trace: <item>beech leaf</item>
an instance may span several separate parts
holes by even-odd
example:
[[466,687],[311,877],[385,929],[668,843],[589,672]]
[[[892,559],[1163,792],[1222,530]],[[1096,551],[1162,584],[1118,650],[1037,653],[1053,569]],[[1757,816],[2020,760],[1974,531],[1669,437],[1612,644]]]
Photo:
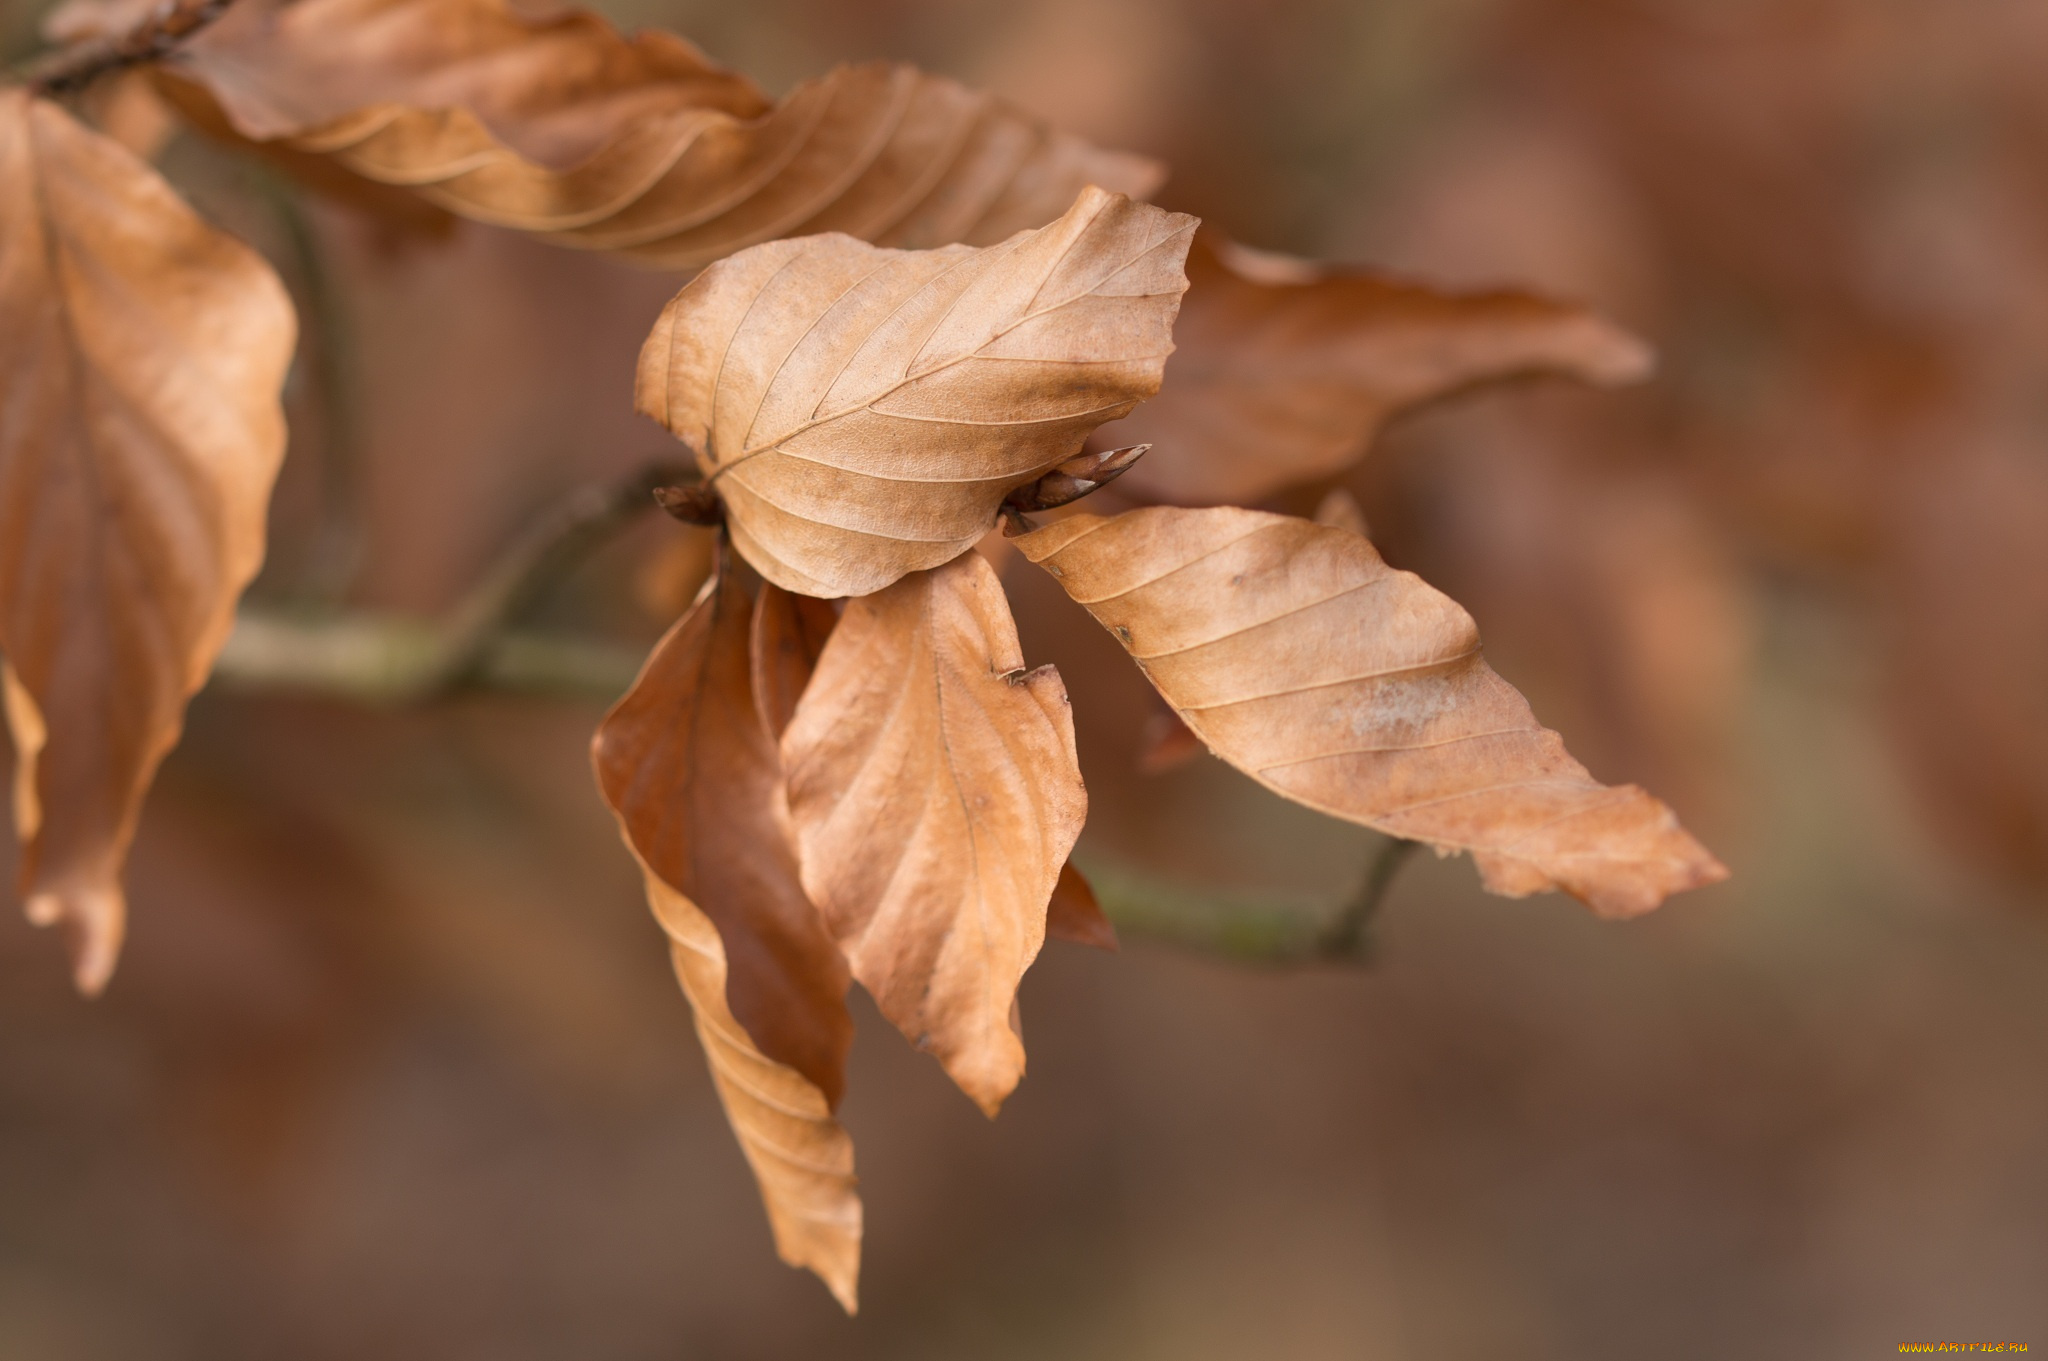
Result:
[[1160,449],[1131,472],[1123,486],[1142,499],[1182,504],[1256,503],[1290,486],[1333,476],[1360,458],[1387,417],[1482,383],[1547,372],[1607,385],[1636,381],[1650,370],[1650,353],[1639,340],[1583,309],[1523,292],[1449,293],[1364,270],[1341,269],[1246,249],[1204,228],[1187,258],[1190,287],[1175,334],[1178,350],[1159,395],[1104,436],[1125,444],[1148,440]]
[[755,692],[762,722],[777,740],[786,730],[838,618],[836,608],[829,602],[784,591],[771,583],[764,582],[756,609],[750,646]]
[[729,1011],[726,960],[719,931],[692,902],[651,873],[646,876],[649,900],[670,937],[672,957],[724,1108],[760,1188],[779,1256],[789,1265],[814,1271],[848,1313],[855,1313],[864,1210],[857,1193],[852,1142],[823,1093],[800,1073],[764,1056]]
[[1560,888],[1610,917],[1649,911],[1670,894],[1726,878],[1722,865],[1679,826],[1669,808],[1636,786],[1601,786],[1535,720],[1525,700],[1482,661],[1476,627],[1464,609],[1411,574],[1388,568],[1368,541],[1344,530],[1256,510],[1152,508],[1108,518],[1081,514],[1021,535],[1014,542],[1116,636],[1196,735],[1216,754],[1286,798],[1399,837],[1472,853],[1488,889],[1511,897]]
[[1067,694],[1051,666],[1025,671],[1013,620],[994,571],[977,553],[968,554],[847,604],[782,742],[804,884],[861,981],[893,1024],[939,1060],[956,1083],[991,1116],[1023,1075],[1025,1050],[1013,1026],[1016,986],[1043,943],[1048,902],[1087,812]]
[[593,740],[592,754],[599,785],[629,844],[651,873],[692,901],[716,926],[724,945],[730,1010],[768,1059],[795,1069],[836,1104],[853,1030],[844,1002],[848,970],[822,920],[803,890],[789,834],[779,751],[757,704],[751,656],[755,608],[745,566],[727,565],[693,607],[655,647],[630,691],[611,709]]
[[1058,221],[993,247],[906,251],[880,249],[839,235],[773,242],[707,268],[669,304],[641,353],[637,404],[694,448],[701,472],[722,494],[735,544],[765,577],[786,589],[816,596],[865,595],[968,550],[990,528],[1005,496],[1079,454],[1089,432],[1157,390],[1184,281],[1181,265],[1195,220],[1089,187]]
[[730,1122],[757,1178],[781,1258],[816,1272],[850,1312],[854,1307],[861,1224],[850,1139],[834,1118],[852,1035],[846,964],[800,884],[789,834],[778,750],[758,708],[750,641],[759,631],[749,572],[728,563],[653,651],[635,684],[606,717],[592,741],[592,760],[600,788],[644,874],[650,905],[671,940],[675,963]]
[[103,988],[116,960],[126,921],[120,870],[153,771],[178,737],[186,699],[202,685],[231,626],[235,600],[263,559],[266,506],[286,442],[280,394],[295,342],[295,319],[284,289],[261,258],[204,222],[149,167],[124,148],[22,90],[0,91],[0,542],[0,631],[7,719],[16,747],[15,821],[23,844],[21,882],[31,920],[68,927],[78,985],[88,993]]
[[989,95],[905,65],[842,66],[776,102],[678,37],[654,31],[627,39],[589,12],[528,20],[493,0],[245,0],[171,60],[168,91],[202,126],[225,125],[247,139],[324,156],[369,181],[410,187],[452,213],[668,268],[693,268],[759,241],[837,231],[901,247],[993,242],[1052,219],[1091,182],[1144,196],[1163,178],[1159,165],[1056,132]]
[[1113,926],[1103,911],[1088,880],[1068,861],[1061,869],[1048,907],[1046,933],[1049,938],[1111,951],[1119,949],[1119,942]]

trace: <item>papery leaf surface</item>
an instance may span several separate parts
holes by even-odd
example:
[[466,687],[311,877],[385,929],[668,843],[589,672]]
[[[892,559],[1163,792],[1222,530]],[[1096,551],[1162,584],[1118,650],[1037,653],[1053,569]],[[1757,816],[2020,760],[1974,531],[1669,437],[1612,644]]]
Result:
[[755,580],[743,565],[727,564],[653,651],[635,684],[606,717],[592,742],[592,760],[600,788],[644,874],[651,908],[672,942],[674,959],[729,1120],[756,1175],[782,1259],[815,1271],[849,1310],[853,1309],[861,1226],[850,1139],[831,1114],[841,1095],[853,1024],[845,1004],[847,965],[800,884],[789,830],[778,748],[756,701],[751,641],[756,632]]
[[1024,1074],[1025,1050],[1013,1024],[1017,985],[1044,942],[1048,903],[1087,812],[1067,694],[1051,666],[1025,671],[1015,627],[994,571],[979,554],[967,553],[942,567],[906,576],[885,590],[848,603],[782,742],[804,883],[861,981],[893,1024],[938,1059],[955,1082],[991,1116]]
[[325,157],[366,180],[411,188],[452,213],[666,268],[693,268],[760,241],[835,231],[902,247],[993,242],[1055,218],[1088,183],[1146,195],[1163,177],[1158,164],[1062,134],[989,95],[902,64],[845,65],[773,102],[744,77],[716,65],[685,40],[659,31],[623,37],[602,18],[580,10],[532,20],[493,0],[243,0],[166,64],[168,90],[202,125],[223,126],[250,140]]
[[1524,698],[1486,665],[1470,614],[1414,575],[1388,567],[1366,539],[1341,529],[1256,510],[1153,507],[1109,518],[1080,514],[1022,535],[1013,542],[1115,635],[1197,736],[1216,754],[1286,798],[1386,833],[1473,855],[1488,889],[1511,897],[1560,888],[1609,917],[1651,910],[1669,894],[1721,880],[1726,869],[1681,827],[1668,807],[1636,786],[1603,786],[1566,752],[1559,736],[1539,725]]
[[817,910],[803,892],[789,835],[780,751],[756,704],[750,646],[756,609],[750,571],[734,563],[721,572],[688,614],[657,644],[633,686],[605,718],[592,743],[593,764],[603,793],[628,843],[651,872],[693,902],[716,926],[724,943],[730,1010],[769,1059],[796,1069],[837,1104],[853,1030],[845,1005],[848,971]]
[[126,149],[23,90],[0,90],[0,651],[5,651],[5,708],[16,751],[15,822],[23,844],[20,880],[32,921],[66,924],[80,988],[97,992],[112,972],[125,926],[121,868],[151,776],[178,736],[186,700],[202,685],[232,623],[235,600],[262,562],[267,504],[286,441],[280,394],[297,335],[293,310],[277,277],[257,255],[200,219],[153,170]]
[[1158,389],[1184,281],[1181,264],[1196,221],[1090,187],[1057,222],[991,247],[908,251],[882,249],[839,235],[779,241],[742,252],[707,269],[671,301],[642,350],[637,404],[695,450],[700,470],[724,499],[734,543],[766,578],[791,591],[826,597],[864,595],[955,557],[987,533],[1005,496],[1078,454],[1090,431]]

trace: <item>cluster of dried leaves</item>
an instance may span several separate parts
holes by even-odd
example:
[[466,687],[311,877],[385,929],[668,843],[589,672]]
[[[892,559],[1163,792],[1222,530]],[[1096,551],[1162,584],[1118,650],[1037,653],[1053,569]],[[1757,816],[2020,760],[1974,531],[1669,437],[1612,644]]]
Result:
[[[1087,813],[1067,694],[1052,668],[1028,669],[992,557],[1012,549],[1047,572],[1124,645],[1192,738],[1287,799],[1448,852],[1470,851],[1495,892],[1569,891],[1606,916],[1631,916],[1725,871],[1647,792],[1597,783],[1482,659],[1471,616],[1418,578],[1384,563],[1340,498],[1316,522],[1232,505],[1332,483],[1390,413],[1473,385],[1537,371],[1619,383],[1646,370],[1640,345],[1581,310],[1522,294],[1455,295],[1246,250],[1144,200],[1161,175],[1150,161],[1086,146],[958,84],[898,66],[846,67],[774,101],[667,34],[623,38],[587,14],[529,22],[486,0],[245,0],[135,76],[194,122],[325,188],[377,205],[408,195],[444,211],[663,268],[703,268],[660,316],[642,354],[638,405],[689,445],[702,481],[668,499],[725,527],[717,573],[596,734],[597,780],[639,862],[731,1122],[760,1182],[779,1249],[853,1308],[861,1226],[850,1139],[835,1117],[850,1036],[850,980],[991,1115],[1024,1075],[1016,990],[1048,934],[1104,945],[1114,936],[1068,857]],[[220,647],[262,549],[265,504],[284,446],[278,395],[295,345],[291,307],[265,264],[196,216],[140,157],[47,99],[166,21],[127,0],[73,0],[54,27],[81,43],[42,87],[0,93],[0,629],[30,915],[69,926],[82,988],[104,985],[121,940],[120,866],[147,784]],[[1119,478],[1110,512],[1034,521]],[[1102,448],[1096,428],[1124,418],[1144,447]]]

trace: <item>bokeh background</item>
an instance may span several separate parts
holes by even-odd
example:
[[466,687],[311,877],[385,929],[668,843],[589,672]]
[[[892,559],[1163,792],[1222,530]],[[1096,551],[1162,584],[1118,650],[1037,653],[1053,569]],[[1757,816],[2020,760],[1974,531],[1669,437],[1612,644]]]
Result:
[[[1659,376],[1624,394],[1539,384],[1476,396],[1402,421],[1352,480],[1379,543],[1476,613],[1494,661],[1599,776],[1663,793],[1736,873],[1633,924],[1599,924],[1570,901],[1486,898],[1463,861],[1411,863],[1385,903],[1371,966],[1276,968],[1131,935],[1115,957],[1052,944],[1023,988],[1031,1076],[991,1126],[863,1002],[848,1103],[870,1223],[860,1319],[776,1259],[631,870],[585,772],[592,703],[482,695],[402,710],[210,689],[152,799],[133,869],[134,931],[108,996],[74,998],[54,939],[0,912],[0,1356],[49,1361],[271,1358],[1476,1358],[1854,1358],[1925,1340],[2048,1342],[2048,84],[2048,6],[2008,0],[616,0],[621,22],[671,26],[778,91],[843,59],[904,58],[991,88],[1074,130],[1172,163],[1162,199],[1261,247],[1376,264],[1445,283],[1529,285],[1594,304],[1658,345]],[[354,217],[186,136],[164,149],[166,171],[280,264],[310,319],[266,598],[344,582],[353,604],[425,614],[449,608],[514,534],[575,488],[673,454],[665,434],[629,414],[633,353],[674,282],[473,226],[427,234]],[[1029,575],[1011,574],[1030,659],[1058,661],[1076,698],[1096,857],[1309,919],[1345,899],[1378,847],[1372,836],[1283,805],[1207,758],[1159,776],[1136,772],[1146,698],[1115,645]],[[703,555],[680,528],[648,522],[603,551],[544,601],[546,621],[630,644],[655,636]],[[31,51],[38,4],[9,0],[5,53]]]

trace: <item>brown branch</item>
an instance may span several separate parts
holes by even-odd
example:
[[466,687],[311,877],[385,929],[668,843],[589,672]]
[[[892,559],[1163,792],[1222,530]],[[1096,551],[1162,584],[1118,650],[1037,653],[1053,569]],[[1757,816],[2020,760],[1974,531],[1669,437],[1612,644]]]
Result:
[[92,38],[54,53],[31,65],[25,73],[25,84],[43,96],[76,92],[105,74],[162,59],[220,17],[233,0],[163,0],[147,19],[119,38]]

